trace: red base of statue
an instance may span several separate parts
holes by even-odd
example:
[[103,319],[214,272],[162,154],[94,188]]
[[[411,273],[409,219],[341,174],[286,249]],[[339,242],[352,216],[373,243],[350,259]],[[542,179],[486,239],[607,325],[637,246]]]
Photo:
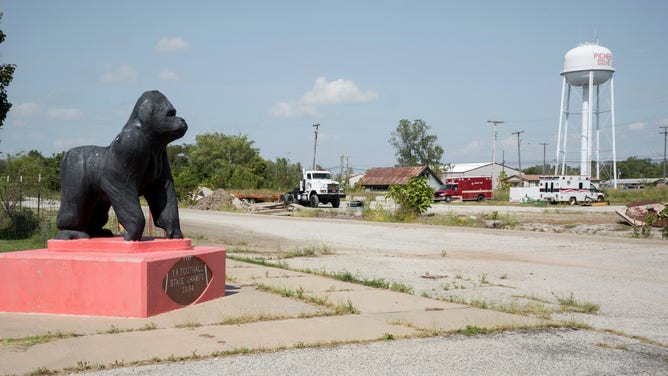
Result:
[[192,247],[190,239],[148,239],[137,242],[127,242],[121,237],[69,240],[49,240],[47,249],[0,253],[0,311],[131,317],[147,317],[217,298],[225,296],[225,249],[221,247]]

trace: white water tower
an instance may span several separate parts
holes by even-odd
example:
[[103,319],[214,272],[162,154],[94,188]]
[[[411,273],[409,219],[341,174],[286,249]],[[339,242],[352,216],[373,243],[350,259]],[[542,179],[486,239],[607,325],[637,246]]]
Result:
[[[581,115],[580,152],[580,176],[592,176],[591,167],[593,143],[593,129],[596,129],[595,149],[596,171],[595,178],[600,178],[600,131],[603,125],[610,124],[614,185],[617,181],[614,118],[614,89],[612,59],[612,54],[610,50],[595,43],[585,43],[567,52],[564,57],[562,74],[563,78],[562,88],[561,107],[557,145],[557,163],[555,169],[555,173],[565,174],[568,132],[568,123],[572,115]],[[574,87],[582,90],[581,109],[570,110],[571,96]],[[600,100],[601,86],[609,81],[609,108],[602,110],[600,106]],[[609,112],[609,122],[600,121],[601,115]]]

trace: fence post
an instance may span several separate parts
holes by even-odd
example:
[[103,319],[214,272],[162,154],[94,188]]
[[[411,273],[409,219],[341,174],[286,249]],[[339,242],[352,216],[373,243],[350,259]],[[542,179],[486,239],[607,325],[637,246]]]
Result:
[[41,174],[38,174],[38,184],[37,203],[37,214],[38,220],[40,219],[40,215],[41,197]]
[[23,177],[24,176],[20,175],[19,184],[19,198],[18,196],[19,203],[19,209],[22,209],[22,202],[23,198],[22,194],[23,182]]

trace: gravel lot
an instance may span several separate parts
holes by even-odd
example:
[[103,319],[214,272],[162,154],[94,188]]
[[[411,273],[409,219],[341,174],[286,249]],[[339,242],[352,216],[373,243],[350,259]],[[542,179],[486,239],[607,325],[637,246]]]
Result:
[[[591,326],[594,330],[559,330],[505,333],[472,337],[456,336],[286,351],[248,356],[239,356],[188,363],[116,370],[98,373],[106,375],[137,374],[397,374],[533,374],[550,375],[635,374],[667,375],[668,369],[668,241],[658,239],[630,239],[630,229],[620,224],[613,207],[567,207],[549,208],[461,205],[436,205],[431,211],[442,214],[477,215],[497,211],[499,215],[517,216],[529,231],[467,228],[426,225],[363,222],[351,220],[272,216],[181,210],[182,226],[187,236],[207,237],[199,242],[222,242],[230,252],[256,252],[265,257],[276,257],[295,250],[315,250],[315,256],[281,259],[292,267],[329,271],[348,271],[362,278],[378,278],[412,287],[414,294],[468,302],[489,307],[542,307],[552,319],[575,321]],[[600,308],[592,313],[563,312],[559,301],[570,300],[579,307],[589,304]]]

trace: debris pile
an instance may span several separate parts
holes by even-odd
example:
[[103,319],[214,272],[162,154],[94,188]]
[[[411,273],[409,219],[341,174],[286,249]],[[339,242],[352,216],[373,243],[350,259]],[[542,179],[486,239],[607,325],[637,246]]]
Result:
[[631,203],[624,208],[616,211],[625,221],[634,226],[639,226],[650,225],[654,227],[664,227],[668,226],[668,218],[665,214],[666,209],[666,205],[657,202],[649,201]]
[[230,193],[223,189],[212,191],[206,188],[201,188],[192,196],[197,202],[190,208],[201,210],[210,210],[214,211],[227,210],[239,210],[249,212],[253,212],[271,214],[278,212],[286,212],[283,203],[277,201],[273,202],[264,202],[270,198],[268,197],[258,195],[251,197],[247,195]]
[[192,208],[200,210],[219,210],[235,208],[236,209],[243,209],[244,207],[243,203],[234,196],[223,189],[219,189],[215,191],[209,191],[205,194],[196,196],[200,197]]

